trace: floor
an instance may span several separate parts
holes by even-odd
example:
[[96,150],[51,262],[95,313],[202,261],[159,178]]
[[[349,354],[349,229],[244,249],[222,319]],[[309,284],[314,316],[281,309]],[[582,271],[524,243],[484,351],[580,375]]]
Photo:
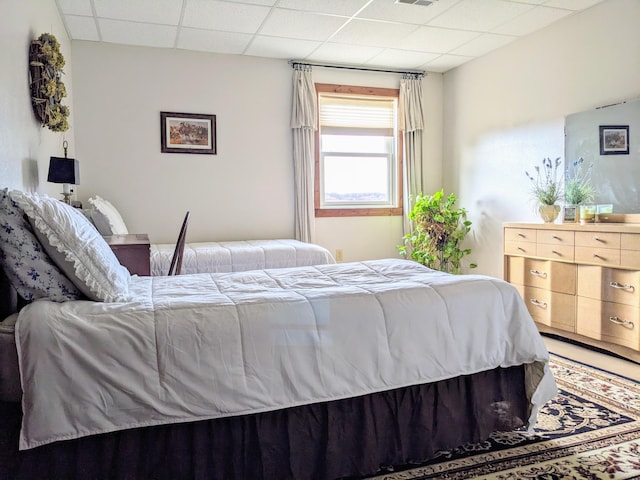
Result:
[[609,371],[635,380],[640,382],[640,364],[639,364],[599,352],[567,342],[550,337],[542,336],[550,352],[556,354]]

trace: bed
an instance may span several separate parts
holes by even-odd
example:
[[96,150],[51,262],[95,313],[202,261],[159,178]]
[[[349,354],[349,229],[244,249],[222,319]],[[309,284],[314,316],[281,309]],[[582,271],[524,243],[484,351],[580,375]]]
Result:
[[[322,246],[293,239],[259,239],[255,240],[245,240],[198,242],[186,242],[182,266],[182,273],[209,273],[241,271],[259,269],[317,265],[335,263],[333,255]],[[100,233],[105,236],[130,233],[117,208],[110,202],[99,196],[92,196],[88,201],[92,208],[84,210],[85,215],[92,221]],[[150,246],[150,263],[151,275],[158,276],[167,275],[176,244],[161,244],[157,243]]]
[[[486,438],[492,431],[533,428],[539,408],[557,393],[546,349],[516,289],[502,280],[476,275],[456,276],[434,271],[409,260],[393,259],[239,272],[190,274],[173,277],[129,277],[103,246],[71,209],[34,195],[12,196],[37,230],[44,231],[43,249],[66,251],[65,260],[77,267],[73,244],[81,241],[90,255],[86,265],[64,274],[87,286],[94,297],[57,301],[44,297],[30,301],[5,323],[15,321],[14,336],[5,334],[1,348],[8,351],[13,338],[19,366],[21,403],[7,425],[15,425],[11,442],[17,452],[14,468],[17,478],[99,478],[312,479],[360,478],[387,466],[424,461],[443,449]],[[2,369],[1,387],[12,374]]]

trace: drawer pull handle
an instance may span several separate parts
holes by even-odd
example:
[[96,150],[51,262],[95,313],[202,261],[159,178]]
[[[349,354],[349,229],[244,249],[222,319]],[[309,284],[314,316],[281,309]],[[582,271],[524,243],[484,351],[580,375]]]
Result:
[[523,234],[522,233],[518,233],[517,235],[522,238],[526,238],[527,237]]
[[626,326],[624,327],[634,328],[634,323],[628,320],[622,320],[615,316],[608,317],[611,322],[616,324]]
[[561,238],[555,235],[552,235],[552,238],[556,240],[562,240]]
[[618,289],[631,290],[632,292],[636,289],[633,285],[627,284],[623,284],[613,281],[612,280],[609,284],[610,287]]
[[554,250],[552,250],[552,253],[559,256],[561,256],[563,255],[559,252]]
[[542,301],[539,301],[535,299],[531,299],[530,302],[534,305],[542,308],[546,308],[547,307],[547,303]]
[[545,278],[547,277],[547,273],[546,272],[542,272],[535,270],[531,269],[533,270],[530,270],[530,274],[543,278]]
[[602,258],[600,255],[594,253],[593,256],[593,258],[602,259],[600,260],[605,260],[603,256]]
[[525,249],[521,247],[517,247],[518,250],[522,252],[525,252],[526,254],[526,250]]
[[595,241],[604,243],[604,240],[603,240],[596,236],[592,237],[592,240]]

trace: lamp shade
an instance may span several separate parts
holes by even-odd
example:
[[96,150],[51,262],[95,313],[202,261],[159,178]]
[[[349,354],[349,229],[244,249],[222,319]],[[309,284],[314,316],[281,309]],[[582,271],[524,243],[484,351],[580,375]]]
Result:
[[79,184],[79,164],[77,160],[72,158],[50,157],[48,176],[47,180],[53,183]]

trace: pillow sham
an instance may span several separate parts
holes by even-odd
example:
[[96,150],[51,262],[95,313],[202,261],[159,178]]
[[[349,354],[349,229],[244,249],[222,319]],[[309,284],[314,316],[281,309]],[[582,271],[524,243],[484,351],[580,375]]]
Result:
[[124,221],[118,210],[114,207],[112,203],[96,195],[96,196],[89,198],[88,201],[92,206],[92,219],[99,232],[103,235],[129,234],[128,230]]
[[29,301],[44,298],[59,302],[84,298],[81,292],[51,259],[35,236],[31,226],[25,217],[22,209],[11,199],[7,188],[0,190],[0,263],[10,283],[24,300]]
[[132,299],[129,293],[130,274],[126,268],[121,265],[112,250],[92,224],[76,209],[54,198],[21,192],[10,192],[11,197],[25,212],[34,228],[37,237],[42,239],[42,244],[46,251],[79,289],[92,300],[110,302],[126,302]]

